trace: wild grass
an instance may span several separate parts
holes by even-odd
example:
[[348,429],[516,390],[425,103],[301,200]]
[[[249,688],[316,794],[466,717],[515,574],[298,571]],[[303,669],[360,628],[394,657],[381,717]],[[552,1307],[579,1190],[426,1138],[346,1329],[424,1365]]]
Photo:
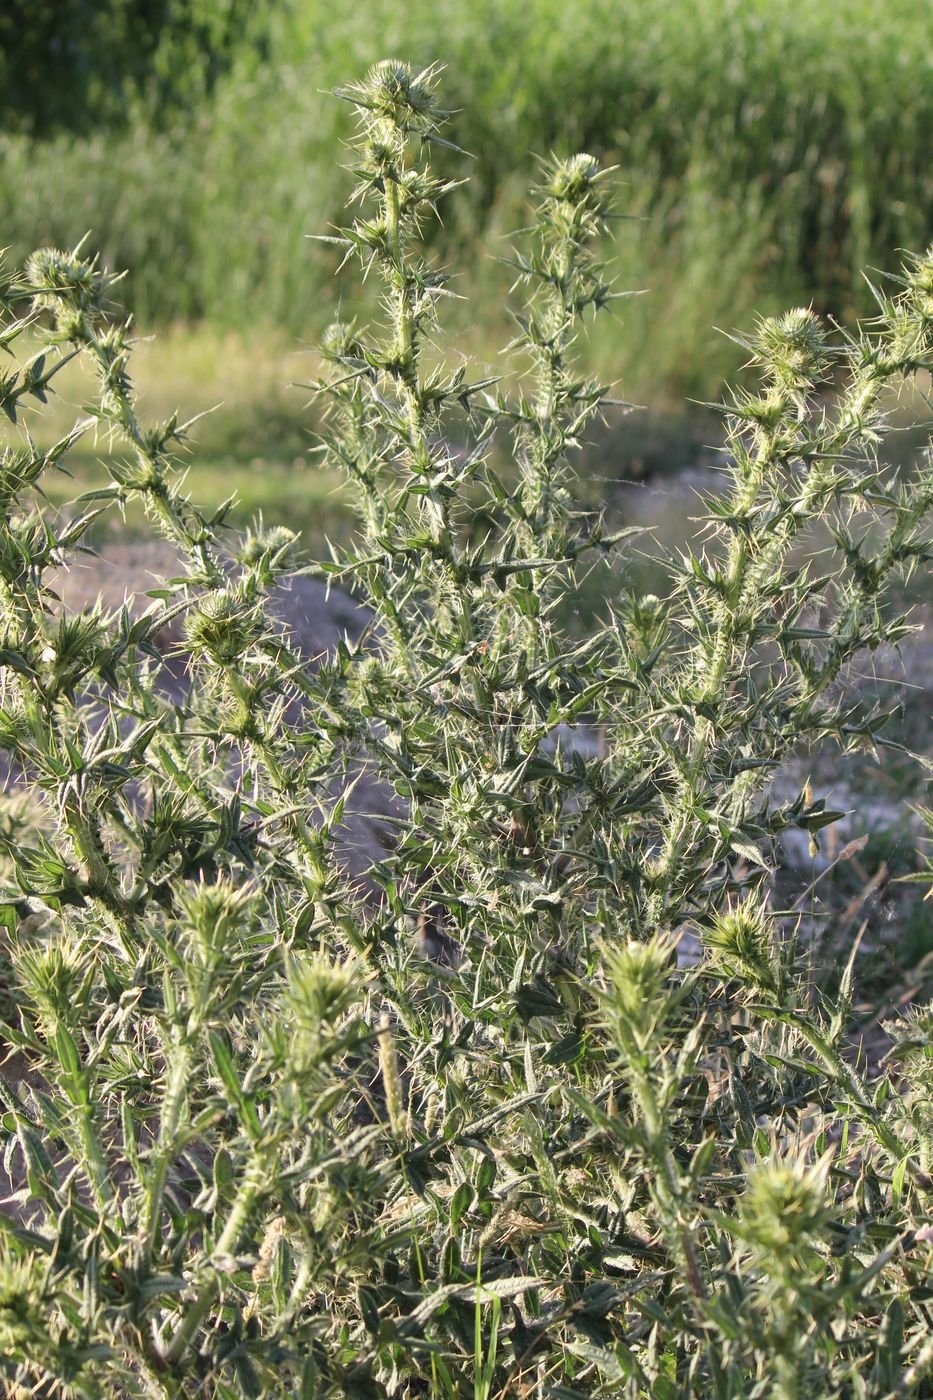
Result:
[[[688,3],[532,0],[526,4],[370,0],[363,11],[304,1],[271,9],[262,32],[245,26],[238,58],[196,107],[132,101],[128,122],[38,143],[16,135],[0,142],[0,221],[17,257],[43,242],[70,246],[88,229],[110,263],[131,270],[123,294],[143,325],[202,318],[239,331],[265,322],[307,336],[325,324],[333,263],[300,240],[338,219],[345,187],[331,154],[347,133],[347,112],[328,103],[322,91],[387,51],[405,51],[421,63],[444,58],[450,106],[461,111],[459,142],[476,157],[470,184],[447,201],[444,230],[432,234],[443,257],[469,267],[459,334],[479,326],[490,361],[501,343],[505,274],[490,256],[507,252],[507,233],[519,223],[530,155],[586,149],[621,169],[627,213],[648,223],[613,225],[611,240],[621,286],[651,289],[651,296],[626,306],[626,336],[607,321],[594,350],[637,398],[715,397],[740,360],[714,326],[732,329],[794,300],[848,323],[871,306],[861,269],[892,265],[900,248],[922,245],[930,228],[933,194],[927,152],[933,142],[933,87],[928,76],[933,21],[924,0],[816,0],[812,3],[717,0]],[[463,173],[452,154],[437,153],[442,166]],[[359,293],[347,284],[345,311],[353,312]]]

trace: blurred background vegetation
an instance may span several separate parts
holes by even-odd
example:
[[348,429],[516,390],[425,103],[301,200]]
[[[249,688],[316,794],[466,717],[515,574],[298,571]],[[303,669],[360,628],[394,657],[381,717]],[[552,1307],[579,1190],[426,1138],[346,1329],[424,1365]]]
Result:
[[847,323],[871,306],[861,268],[897,266],[897,250],[925,243],[933,221],[933,9],[928,0],[676,0],[376,0],[339,5],[319,0],[7,0],[0,12],[0,239],[16,257],[45,241],[71,245],[87,230],[110,264],[128,269],[125,297],[143,326],[205,321],[220,329],[313,338],[333,312],[332,258],[306,238],[340,219],[349,181],[338,162],[349,113],[326,93],[384,55],[447,64],[443,89],[456,113],[450,135],[476,159],[438,152],[446,169],[470,182],[453,196],[433,237],[471,299],[458,331],[482,324],[491,354],[499,346],[506,272],[493,260],[520,224],[535,154],[586,149],[619,167],[621,222],[612,243],[620,285],[652,293],[625,307],[625,328],[604,333],[591,353],[638,397],[714,396],[739,353],[713,326],[733,327],[790,302],[807,302]]
[[[85,234],[112,267],[128,269],[122,295],[142,331],[159,333],[140,365],[155,410],[197,412],[224,400],[224,410],[198,427],[199,465],[210,493],[225,482],[253,506],[264,493],[319,529],[329,483],[297,486],[288,473],[309,447],[307,394],[283,386],[314,376],[313,344],[333,314],[369,314],[352,275],[336,283],[334,250],[307,238],[341,221],[351,179],[340,163],[350,111],[329,92],[387,54],[446,66],[442,89],[453,111],[449,134],[473,159],[435,147],[435,158],[452,177],[470,177],[449,199],[431,236],[437,254],[456,274],[449,318],[457,349],[492,364],[511,335],[504,307],[511,274],[500,260],[524,222],[536,156],[585,148],[618,168],[620,216],[607,247],[619,288],[646,289],[597,330],[584,351],[589,368],[652,409],[601,444],[590,460],[597,482],[695,462],[716,426],[682,409],[686,398],[711,401],[740,369],[743,352],[720,331],[749,327],[755,315],[807,302],[848,326],[873,305],[862,268],[896,269],[899,249],[923,247],[933,227],[933,8],[928,0],[452,0],[364,0],[356,5],[308,0],[5,0],[0,10],[0,242],[16,260],[44,242],[70,247]],[[107,445],[89,444],[89,473]],[[65,415],[81,403],[78,382]]]

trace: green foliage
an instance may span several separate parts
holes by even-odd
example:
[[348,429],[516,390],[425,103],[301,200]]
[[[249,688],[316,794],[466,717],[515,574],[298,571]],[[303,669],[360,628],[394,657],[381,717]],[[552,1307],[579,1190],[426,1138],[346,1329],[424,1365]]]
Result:
[[[521,392],[428,357],[451,286],[421,240],[451,182],[426,157],[448,151],[434,72],[385,61],[341,94],[356,115],[354,222],[331,241],[380,285],[382,312],[372,325],[336,323],[324,338],[325,461],[346,475],[358,508],[358,533],[327,562],[303,567],[290,531],[235,533],[185,497],[177,459],[186,426],[140,422],[130,377],[131,327],[108,319],[115,278],[81,253],[41,252],[3,283],[5,350],[27,331],[45,343],[0,379],[0,403],[15,426],[50,393],[67,357],[87,356],[99,379],[90,421],[124,445],[107,486],[59,517],[43,507],[42,485],[88,424],[46,452],[24,434],[0,458],[1,745],[13,780],[3,819],[3,1034],[12,1050],[0,1086],[9,1196],[0,1215],[0,1371],[11,1393],[95,1396],[499,1396],[756,1397],[925,1395],[930,1383],[930,1009],[916,1008],[890,1027],[890,1062],[865,1068],[846,1039],[854,967],[817,997],[792,922],[771,906],[768,872],[776,840],[789,826],[816,833],[835,818],[806,794],[778,803],[769,780],[791,751],[892,744],[888,713],[846,683],[852,662],[910,632],[891,587],[929,560],[930,465],[903,483],[876,462],[884,392],[933,360],[933,253],[909,261],[869,324],[849,338],[805,310],[762,321],[741,344],[761,382],[727,404],[729,490],[707,503],[707,546],[668,563],[666,592],[621,598],[608,625],[581,641],[562,633],[560,605],[581,571],[628,545],[574,505],[571,456],[607,397],[574,366],[583,321],[613,298],[595,243],[612,210],[610,175],[588,154],[545,163],[537,180],[535,223],[510,265],[521,292],[513,353],[527,370]],[[144,614],[64,613],[51,587],[51,566],[76,558],[96,514],[133,502],[183,558]],[[296,654],[269,610],[271,585],[299,567],[352,585],[371,607],[372,625],[315,666]],[[363,776],[395,793],[391,840],[359,880],[344,868],[341,824]],[[188,686],[170,689],[154,639],[183,613]],[[518,485],[506,488],[490,464],[493,441],[511,444]],[[830,545],[802,564],[817,527],[830,525]],[[587,751],[583,722],[603,732],[601,753]],[[702,942],[698,960],[677,959],[688,935]]]
[[[49,65],[35,74],[22,25],[11,34],[6,69],[16,84],[28,72],[28,92],[65,110],[65,125],[39,144],[21,135],[0,139],[0,223],[17,259],[43,241],[67,245],[89,228],[110,265],[129,268],[125,299],[144,324],[199,317],[239,329],[265,319],[303,336],[322,328],[331,263],[295,255],[300,239],[338,220],[342,193],[332,154],[346,127],[321,90],[394,50],[422,64],[445,60],[447,104],[458,111],[458,142],[476,157],[473,178],[446,206],[444,228],[432,232],[441,260],[460,260],[464,245],[502,251],[501,232],[520,219],[529,152],[585,150],[624,169],[627,213],[649,221],[615,230],[619,276],[654,293],[628,312],[636,350],[621,352],[603,339],[595,352],[641,396],[656,399],[659,379],[675,395],[714,396],[739,362],[710,327],[747,324],[753,311],[808,301],[848,325],[872,306],[860,269],[889,266],[902,248],[920,246],[929,235],[933,198],[927,153],[933,143],[933,96],[928,65],[933,29],[926,0],[811,0],[702,0],[589,0],[571,7],[558,0],[503,5],[500,0],[370,0],[364,9],[305,0],[259,7],[219,0],[131,5],[50,6],[63,33],[62,10],[94,11],[76,46],[63,43],[61,63],[74,63],[74,77],[117,85],[109,103],[72,100],[73,80]],[[490,356],[500,341],[503,288],[494,264],[475,259],[470,303],[480,303]],[[88,120],[88,111],[129,113],[123,124]],[[452,153],[434,152],[444,172],[462,173]]]
[[40,136],[60,128],[82,130],[99,123],[123,123],[128,107],[136,106],[161,121],[187,104],[204,99],[243,48],[255,48],[257,59],[263,51],[263,28],[242,0],[86,0],[11,0],[0,15],[0,107],[5,128]]

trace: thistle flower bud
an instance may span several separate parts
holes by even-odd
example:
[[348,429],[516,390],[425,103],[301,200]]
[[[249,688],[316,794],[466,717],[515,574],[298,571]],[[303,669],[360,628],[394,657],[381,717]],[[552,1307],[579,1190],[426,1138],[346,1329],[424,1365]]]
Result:
[[43,1283],[40,1273],[39,1255],[16,1259],[5,1245],[0,1252],[0,1353],[4,1358],[16,1360],[35,1360],[49,1344]]
[[238,941],[247,924],[254,902],[254,891],[248,887],[237,888],[226,878],[212,883],[205,882],[184,888],[179,895],[182,918],[194,945],[204,959],[229,948]]
[[239,560],[246,568],[255,568],[264,582],[271,582],[277,575],[286,571],[292,562],[298,537],[297,533],[282,525],[266,529],[248,530],[238,554]]
[[50,310],[55,320],[56,330],[71,339],[84,339],[90,334],[93,317],[100,310],[103,296],[113,279],[97,265],[97,260],[82,260],[77,249],[67,252],[54,248],[44,248],[32,254],[25,265],[24,283],[33,296],[36,310]]
[[325,331],[321,340],[320,348],[324,358],[330,361],[337,361],[347,358],[355,359],[361,357],[363,348],[354,322],[346,323],[337,321],[330,324]]
[[796,308],[775,317],[764,319],[759,323],[754,341],[755,357],[776,383],[792,392],[798,392],[814,386],[825,377],[830,361],[830,349],[823,325],[812,309]]
[[16,959],[16,971],[19,982],[28,999],[35,1008],[37,1025],[44,1036],[51,1037],[60,1025],[71,1023],[82,998],[82,988],[87,976],[87,966],[76,945],[61,939],[46,946],[20,949]]
[[776,994],[779,989],[779,978],[774,961],[772,942],[771,923],[765,907],[754,893],[742,902],[717,914],[711,928],[704,933],[704,942],[713,962],[726,976],[750,983],[756,991]]
[[566,159],[556,160],[549,166],[541,191],[549,198],[575,205],[586,205],[593,213],[600,214],[605,211],[606,203],[602,188],[599,183],[604,174],[595,158],[585,153],[579,153]]
[[621,609],[626,629],[630,642],[645,651],[650,650],[664,633],[666,622],[666,607],[656,595],[652,594],[637,595],[633,594],[622,601]]
[[194,657],[206,656],[218,666],[231,666],[250,649],[258,638],[260,629],[254,608],[235,593],[224,592],[204,599],[187,621],[185,634]]
[[416,74],[409,63],[388,58],[379,62],[371,68],[362,82],[339,90],[339,95],[353,102],[367,118],[369,125],[385,120],[400,131],[426,130],[446,114],[435,104],[434,93],[436,69],[428,68]]
[[[285,987],[281,1013],[270,1033],[286,1071],[287,1086],[284,1101],[300,1112],[301,1097],[294,1098],[294,1090],[309,1078],[314,1080],[333,1058],[343,1053],[349,1040],[355,1039],[353,1014],[365,992],[365,980],[356,961],[335,962],[324,953],[289,956],[285,965]],[[362,1022],[357,1022],[361,1036],[366,1032]]]
[[367,706],[379,706],[393,689],[393,678],[389,668],[377,658],[372,656],[364,656],[358,662],[349,679],[350,690],[357,702]]
[[291,547],[296,541],[298,537],[296,532],[284,526],[275,526],[265,532],[263,538],[267,549],[273,553],[278,553]]
[[665,1017],[669,1004],[665,984],[672,970],[673,950],[669,943],[657,938],[645,942],[631,940],[621,947],[603,946],[603,963],[609,987],[603,995],[603,1023],[624,1052],[629,1048],[630,1033],[634,1032],[640,1042],[644,1041]]
[[323,954],[291,959],[287,968],[287,1004],[298,1030],[317,1036],[324,1029],[332,1029],[358,1002],[362,985],[359,968],[351,961],[336,963]]
[[811,1243],[833,1215],[826,1202],[826,1180],[829,1164],[828,1155],[813,1165],[794,1158],[775,1155],[753,1167],[749,1173],[748,1184],[740,1204],[740,1214],[744,1235],[762,1251],[778,1259]]
[[95,608],[71,615],[64,614],[60,617],[55,634],[46,640],[40,653],[41,659],[49,669],[50,680],[59,684],[66,684],[78,675],[91,669],[99,653],[100,646],[106,635],[106,628],[100,612]]
[[887,1058],[901,1063],[929,1076],[930,1086],[933,1090],[933,1002],[923,1005],[908,1008],[900,1020],[884,1022],[883,1029],[893,1042]]

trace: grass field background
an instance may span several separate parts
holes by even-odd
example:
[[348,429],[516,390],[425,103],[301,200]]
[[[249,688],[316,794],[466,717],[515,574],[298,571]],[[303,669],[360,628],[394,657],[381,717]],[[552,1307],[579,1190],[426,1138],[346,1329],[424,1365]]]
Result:
[[[617,168],[618,213],[604,248],[619,289],[645,292],[620,303],[580,348],[585,366],[646,410],[611,422],[588,447],[584,476],[593,501],[611,497],[615,482],[679,469],[716,456],[718,420],[700,407],[741,371],[742,352],[726,334],[791,303],[809,303],[847,326],[872,306],[862,267],[896,268],[902,248],[923,247],[933,230],[933,11],[926,0],[770,0],[582,0],[578,3],[439,0],[338,7],[308,0],[255,8],[236,0],[172,0],[141,8],[119,0],[34,5],[28,30],[0,16],[0,242],[12,263],[43,242],[71,246],[85,234],[111,267],[128,269],[115,314],[131,309],[144,339],[133,360],[147,416],[195,415],[220,405],[194,429],[189,481],[196,498],[211,505],[236,492],[238,520],[258,512],[302,526],[312,551],[346,529],[346,501],[310,456],[317,413],[299,384],[315,376],[314,343],[333,314],[379,315],[354,273],[336,279],[334,250],[309,238],[344,220],[353,177],[340,165],[351,130],[349,107],[330,92],[388,53],[444,66],[443,93],[452,113],[446,134],[469,154],[436,147],[432,155],[449,177],[467,181],[451,193],[429,237],[461,297],[447,303],[446,345],[482,373],[498,367],[512,330],[506,310],[511,273],[503,260],[524,221],[538,155],[587,148]],[[62,476],[49,484],[56,503],[105,480],[110,444],[88,433],[75,456],[78,484]],[[40,436],[69,429],[89,389],[71,368],[60,381],[62,403],[35,428]]]
[[451,196],[431,237],[467,300],[451,308],[456,334],[492,357],[509,330],[502,309],[509,273],[497,260],[525,218],[525,198],[538,155],[583,148],[618,166],[620,215],[607,248],[620,286],[649,293],[624,305],[623,324],[601,329],[589,351],[593,365],[621,380],[626,394],[658,404],[713,397],[740,354],[714,327],[732,328],[792,302],[809,302],[847,324],[871,307],[862,267],[895,268],[898,249],[924,245],[933,227],[933,11],[926,0],[626,0],[501,2],[497,0],[413,0],[405,6],[382,0],[341,7],[300,0],[241,14],[234,0],[175,3],[171,14],[197,11],[198,23],[159,26],[145,53],[128,24],[134,8],[112,1],[87,8],[89,20],[32,86],[34,114],[16,97],[15,42],[8,34],[4,135],[0,140],[0,240],[17,258],[41,243],[72,244],[86,232],[112,266],[128,269],[124,297],[143,327],[191,322],[247,336],[257,359],[274,355],[278,335],[314,340],[336,306],[357,307],[347,288],[332,283],[335,260],[328,248],[305,239],[339,221],[352,180],[339,164],[340,140],[349,136],[349,109],[328,93],[386,54],[445,65],[444,94],[453,112],[447,134],[474,158],[436,149],[443,171],[469,182]]

